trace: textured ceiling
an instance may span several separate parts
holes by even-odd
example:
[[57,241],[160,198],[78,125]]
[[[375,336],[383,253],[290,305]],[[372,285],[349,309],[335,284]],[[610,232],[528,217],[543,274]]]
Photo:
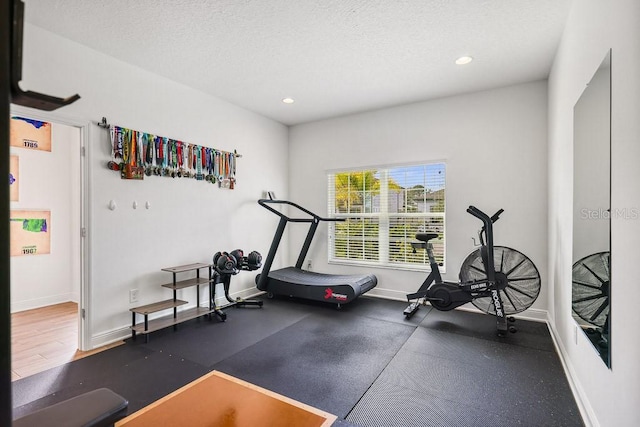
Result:
[[[94,49],[289,125],[357,112],[547,78],[572,0],[171,0],[24,0],[28,22]],[[471,55],[476,59],[467,66],[456,66],[453,60],[462,55]],[[290,96],[297,101],[289,106],[280,101]]]

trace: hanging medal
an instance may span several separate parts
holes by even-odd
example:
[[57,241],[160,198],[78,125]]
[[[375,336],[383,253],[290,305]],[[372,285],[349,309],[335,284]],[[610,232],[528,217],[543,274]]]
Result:
[[176,151],[177,169],[176,176],[178,177],[182,177],[183,173],[182,168],[182,163],[183,159],[182,152],[182,142],[180,141],[176,141],[175,143],[176,147]]
[[154,144],[152,138],[152,136],[145,133],[143,136],[143,147],[144,153],[143,158],[143,162],[145,169],[145,174],[148,176],[152,175],[152,168],[153,150]]
[[206,147],[202,146],[199,147],[200,155],[200,161],[202,173],[202,180],[206,181],[207,179],[206,174],[207,176],[207,159],[206,155],[207,155],[206,151]]
[[116,147],[115,152],[115,158],[120,160],[118,163],[118,169],[116,170],[121,170],[124,166],[124,161],[122,160],[124,155],[123,150],[123,131],[121,127],[115,126],[114,133]]
[[172,154],[171,149],[171,140],[167,138],[166,145],[165,160],[166,167],[165,169],[166,171],[165,175],[170,177],[171,175],[171,164],[172,166],[171,158]]
[[183,150],[182,148],[183,156],[183,166],[184,170],[183,173],[183,177],[188,178],[190,177],[189,163],[188,159],[189,155],[189,150],[190,144],[183,142]]
[[137,140],[137,157],[136,155],[137,162],[136,166],[138,166],[142,168],[144,167],[144,142],[143,138],[144,138],[146,134],[142,132],[137,132],[136,130]]
[[130,148],[129,161],[129,165],[135,166],[137,163],[137,132],[135,131],[131,131]]
[[211,175],[210,181],[212,184],[216,182],[215,169],[215,149],[211,148],[213,149],[210,149],[209,157],[210,161],[209,166],[209,171],[210,177]]
[[158,176],[162,175],[161,174],[162,162],[162,137],[158,136],[157,136],[155,140],[155,146],[156,144],[155,153],[155,163],[154,174]]
[[161,173],[162,176],[168,176],[168,145],[168,141],[166,137],[163,137],[161,142],[161,146],[163,150]]
[[117,126],[116,125],[115,130],[117,140],[116,153],[116,158],[123,158],[123,129]]
[[236,158],[234,153],[229,153],[230,164],[229,179],[229,188],[233,190],[235,187],[235,162]]
[[160,175],[163,176],[167,176],[168,174],[167,163],[168,152],[167,154],[167,138],[163,136],[160,142],[160,158],[161,162]]
[[184,159],[183,160],[185,170],[184,177],[186,178],[190,178],[191,174],[189,168],[188,157],[189,159],[189,152],[190,144],[186,143],[184,143],[183,152]]
[[157,136],[159,137],[156,137],[156,158],[155,169],[154,171],[155,175],[160,176],[162,167],[163,156],[162,141],[162,137]]
[[199,180],[203,180],[202,167],[202,151],[199,146],[195,146],[196,162],[196,180],[201,181]]
[[168,171],[167,176],[169,176],[175,178],[174,161],[174,142],[172,139],[168,139],[167,142],[167,155]]
[[129,161],[129,137],[127,129],[122,129],[122,135],[123,157],[120,169],[121,173],[121,178],[125,179],[125,173],[124,171]]
[[214,149],[212,161],[213,159],[213,172],[214,178],[212,182],[214,182],[215,183],[218,179],[219,173],[218,162],[218,158],[219,154],[217,150],[215,150]]
[[172,178],[176,178],[175,177],[176,172],[174,168],[175,158],[175,144],[174,140],[170,139],[169,139],[167,143],[167,150],[168,162],[169,174]]
[[205,151],[206,163],[206,171],[205,181],[210,182],[212,182],[212,178],[213,178],[211,171],[211,149],[206,147]]
[[191,178],[195,178],[195,145],[191,144],[189,148],[189,154],[188,152],[189,160],[189,165]]
[[125,128],[121,129],[122,135],[121,133],[122,139],[123,155],[122,159],[123,161],[121,164],[121,170],[123,169],[125,165],[129,163],[129,154],[130,156],[129,147],[130,143],[129,142],[129,130]]
[[108,162],[107,166],[109,170],[119,171],[119,166],[116,161],[118,140],[117,139],[116,126],[110,126],[109,129],[111,146],[112,148],[112,160]]
[[189,171],[189,178],[193,178],[193,145],[189,144],[189,148],[187,150],[187,167]]
[[217,156],[217,176],[218,186],[221,187],[222,183],[223,178],[224,180],[223,173],[223,152],[218,151]]
[[220,184],[220,187],[224,188],[228,188],[228,154],[227,152],[223,152],[221,158],[222,156],[222,177],[223,177]]
[[172,168],[173,169],[172,176],[173,178],[178,177],[178,141],[174,140],[171,141],[173,141],[172,150],[172,163],[173,161]]

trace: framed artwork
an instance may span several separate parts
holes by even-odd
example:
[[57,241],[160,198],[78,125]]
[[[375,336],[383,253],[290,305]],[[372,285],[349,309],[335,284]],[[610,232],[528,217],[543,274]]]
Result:
[[19,157],[11,154],[10,159],[9,183],[10,189],[10,201],[19,201]]
[[10,256],[24,256],[50,254],[51,215],[50,211],[27,210],[10,210]]
[[10,145],[16,147],[34,150],[46,151],[51,152],[51,123],[31,119],[17,116],[13,116],[10,121]]

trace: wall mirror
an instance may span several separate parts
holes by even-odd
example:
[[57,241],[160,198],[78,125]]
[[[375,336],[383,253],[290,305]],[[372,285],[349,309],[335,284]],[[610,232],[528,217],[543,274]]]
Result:
[[606,365],[610,367],[611,334],[609,317],[611,312],[610,305],[610,221],[613,214],[618,214],[611,211],[611,142],[611,51],[609,51],[575,105],[574,110],[573,183],[573,225],[572,314],[578,326],[578,330],[585,334]]

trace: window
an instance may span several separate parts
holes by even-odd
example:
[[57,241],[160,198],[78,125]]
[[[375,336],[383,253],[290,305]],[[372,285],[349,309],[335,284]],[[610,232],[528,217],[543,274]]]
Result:
[[409,269],[424,269],[430,266],[425,250],[413,251],[411,245],[417,232],[435,232],[440,236],[432,241],[436,260],[444,266],[445,194],[445,163],[433,163],[410,166],[331,172],[328,176],[328,216],[342,220],[329,223],[329,262],[355,264],[373,264],[378,266]]

